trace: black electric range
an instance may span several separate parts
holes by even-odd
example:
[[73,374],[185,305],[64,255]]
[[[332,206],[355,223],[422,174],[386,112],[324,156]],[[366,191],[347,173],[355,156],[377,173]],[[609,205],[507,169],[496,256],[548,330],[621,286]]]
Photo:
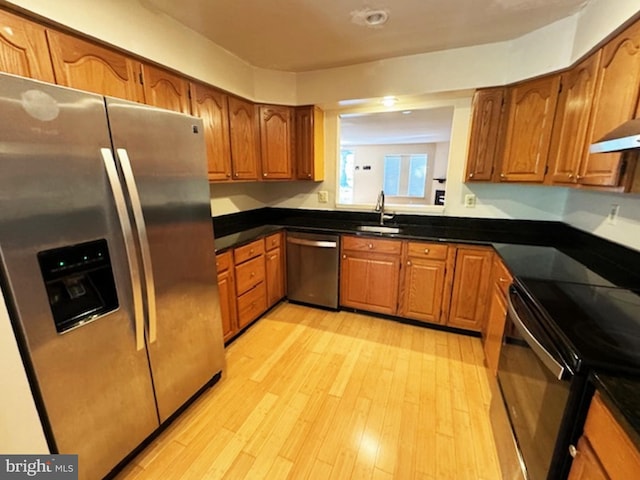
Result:
[[576,372],[589,367],[622,373],[640,373],[640,296],[637,290],[625,287],[632,285],[617,284],[599,275],[581,263],[552,247],[512,245],[500,245],[496,248],[514,276],[514,288],[519,289],[539,316],[550,336],[559,340],[557,345]]
[[[575,446],[581,433],[594,387],[587,379],[592,371],[630,374],[640,378],[640,297],[630,284],[620,284],[602,276],[565,254],[551,247],[535,247],[520,245],[495,245],[497,251],[515,278],[508,295],[508,311],[497,375],[500,396],[492,399],[492,421],[497,444],[505,445],[504,435],[511,435],[514,452],[506,448],[499,452],[502,471],[521,469],[525,478],[532,480],[566,479],[572,462],[571,445]],[[506,415],[509,427],[497,433],[501,415]]]

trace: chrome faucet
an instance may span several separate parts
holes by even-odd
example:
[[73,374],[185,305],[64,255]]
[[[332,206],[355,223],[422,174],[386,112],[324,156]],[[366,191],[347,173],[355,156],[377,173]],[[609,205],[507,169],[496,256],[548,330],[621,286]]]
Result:
[[380,213],[380,219],[379,224],[384,226],[384,220],[388,220],[393,218],[393,215],[385,214],[384,207],[385,209],[385,195],[383,190],[381,190],[378,196],[376,204],[374,211]]

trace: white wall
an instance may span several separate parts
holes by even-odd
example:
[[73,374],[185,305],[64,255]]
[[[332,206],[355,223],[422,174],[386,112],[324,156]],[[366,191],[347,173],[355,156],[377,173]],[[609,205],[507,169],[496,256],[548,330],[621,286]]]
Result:
[[0,291],[0,364],[2,373],[0,379],[0,454],[45,454],[49,451],[36,409],[9,318],[3,296]]
[[[570,190],[563,218],[565,222],[575,227],[589,232],[634,249],[640,251],[640,195],[618,194],[580,190]],[[613,204],[619,205],[619,214],[615,224],[608,223],[607,218]]]

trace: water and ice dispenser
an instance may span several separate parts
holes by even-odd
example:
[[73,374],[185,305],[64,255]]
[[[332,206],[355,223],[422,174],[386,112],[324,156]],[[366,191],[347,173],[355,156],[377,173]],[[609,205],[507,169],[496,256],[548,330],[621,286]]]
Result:
[[107,243],[105,239],[38,252],[38,260],[45,284],[56,329],[60,333],[73,329],[118,308],[118,300]]

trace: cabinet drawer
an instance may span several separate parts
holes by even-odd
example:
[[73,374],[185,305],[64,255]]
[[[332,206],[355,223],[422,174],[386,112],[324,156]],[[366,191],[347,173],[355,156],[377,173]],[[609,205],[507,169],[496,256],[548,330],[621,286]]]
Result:
[[220,273],[225,271],[229,269],[233,264],[232,259],[232,251],[227,251],[220,254],[216,254],[216,262],[217,272]]
[[242,328],[266,311],[267,307],[267,300],[265,283],[262,282],[238,298],[238,320],[239,328]]
[[412,257],[436,259],[439,260],[445,260],[447,256],[448,246],[444,244],[417,242],[408,242],[408,256]]
[[640,454],[633,443],[615,419],[598,394],[593,397],[585,424],[584,432],[600,461],[610,478],[617,479],[637,478],[637,474],[640,470]]
[[368,251],[380,253],[400,254],[402,242],[397,240],[390,240],[376,239],[364,237],[346,236],[342,236],[342,245],[344,250]]
[[246,261],[259,255],[264,253],[264,243],[262,239],[260,239],[255,241],[241,247],[234,249],[234,260],[236,265]]
[[280,247],[281,243],[281,238],[282,236],[280,232],[270,235],[265,238],[265,243],[266,249],[267,251]]
[[239,296],[259,283],[264,281],[265,277],[265,262],[264,255],[260,255],[235,267],[236,275],[236,285],[237,293]]

